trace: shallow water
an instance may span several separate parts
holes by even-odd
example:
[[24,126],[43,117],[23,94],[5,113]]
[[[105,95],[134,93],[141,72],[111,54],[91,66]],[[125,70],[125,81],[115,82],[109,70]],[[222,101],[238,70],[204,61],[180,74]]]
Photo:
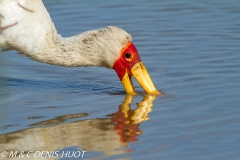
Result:
[[[109,69],[93,67],[85,68],[67,68],[45,64],[34,61],[15,51],[0,51],[0,151],[79,151],[87,151],[84,155],[84,159],[184,159],[232,159],[239,159],[240,155],[240,97],[240,28],[240,2],[236,0],[224,1],[145,1],[117,2],[113,1],[95,2],[44,0],[45,5],[49,12],[60,34],[64,36],[71,36],[87,30],[100,28],[111,25],[119,26],[131,34],[135,45],[157,88],[165,94],[157,97],[142,94],[134,97],[125,95],[123,88],[114,71]],[[136,90],[143,91],[136,82]],[[72,159],[65,157],[60,157],[61,160]]]

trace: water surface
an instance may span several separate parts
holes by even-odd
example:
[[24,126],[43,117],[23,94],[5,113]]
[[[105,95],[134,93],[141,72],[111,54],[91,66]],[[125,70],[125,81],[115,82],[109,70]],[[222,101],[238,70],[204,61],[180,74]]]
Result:
[[[169,159],[175,160],[198,159],[226,159],[237,160],[240,156],[240,107],[240,53],[240,2],[236,0],[224,1],[134,1],[112,1],[96,2],[44,0],[43,1],[51,16],[59,33],[65,36],[71,36],[87,30],[100,28],[111,25],[121,27],[131,34],[135,45],[157,88],[164,92],[162,96],[156,97],[142,94],[134,97],[125,95],[123,88],[114,70],[96,67],[82,68],[67,68],[45,64],[34,61],[15,51],[0,51],[0,151],[9,150],[25,150],[68,151],[87,150],[84,159]],[[136,90],[143,91],[136,82]],[[64,160],[71,158],[59,158]]]

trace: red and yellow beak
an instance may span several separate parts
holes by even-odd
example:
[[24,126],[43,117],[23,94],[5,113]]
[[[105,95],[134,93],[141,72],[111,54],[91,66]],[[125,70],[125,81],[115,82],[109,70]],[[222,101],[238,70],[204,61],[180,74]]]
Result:
[[134,90],[134,87],[131,79],[132,75],[133,75],[138,82],[145,91],[146,93],[151,94],[157,95],[162,94],[158,91],[157,91],[145,67],[141,61],[140,57],[136,48],[131,41],[121,50],[121,54],[119,58],[115,63],[113,67],[115,70],[127,93],[130,94],[136,94]]

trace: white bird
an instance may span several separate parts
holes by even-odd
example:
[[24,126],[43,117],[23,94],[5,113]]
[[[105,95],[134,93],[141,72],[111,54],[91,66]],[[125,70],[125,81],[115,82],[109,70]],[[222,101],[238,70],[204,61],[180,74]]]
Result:
[[133,45],[131,35],[125,31],[117,27],[112,26],[96,30],[91,30],[75,36],[64,38],[58,33],[50,16],[41,0],[0,0],[0,47],[9,47],[19,51],[37,61],[62,66],[101,66],[115,69],[115,70],[127,93],[131,94],[135,94],[133,85],[130,77],[133,75],[146,92],[150,94],[161,94],[156,89],[151,79],[138,54],[137,48]]

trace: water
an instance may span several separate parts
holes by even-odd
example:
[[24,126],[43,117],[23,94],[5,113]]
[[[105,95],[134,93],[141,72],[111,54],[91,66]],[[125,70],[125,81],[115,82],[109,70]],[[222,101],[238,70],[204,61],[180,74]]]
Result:
[[[87,151],[84,155],[84,159],[177,159],[216,159],[223,160],[227,159],[236,160],[240,158],[240,107],[240,68],[240,8],[240,4],[238,0],[222,1],[124,1],[118,2],[112,1],[94,2],[43,0],[45,5],[49,12],[59,32],[64,36],[71,36],[87,30],[100,28],[110,25],[120,26],[132,35],[134,43],[138,49],[142,59],[158,89],[164,92],[164,95],[158,97],[146,95],[126,96],[116,74],[113,70],[95,67],[85,68],[65,68],[36,62],[14,51],[1,51],[0,57],[0,151],[22,151]],[[136,82],[136,90],[143,91]],[[61,160],[72,159],[65,157],[60,157]]]

